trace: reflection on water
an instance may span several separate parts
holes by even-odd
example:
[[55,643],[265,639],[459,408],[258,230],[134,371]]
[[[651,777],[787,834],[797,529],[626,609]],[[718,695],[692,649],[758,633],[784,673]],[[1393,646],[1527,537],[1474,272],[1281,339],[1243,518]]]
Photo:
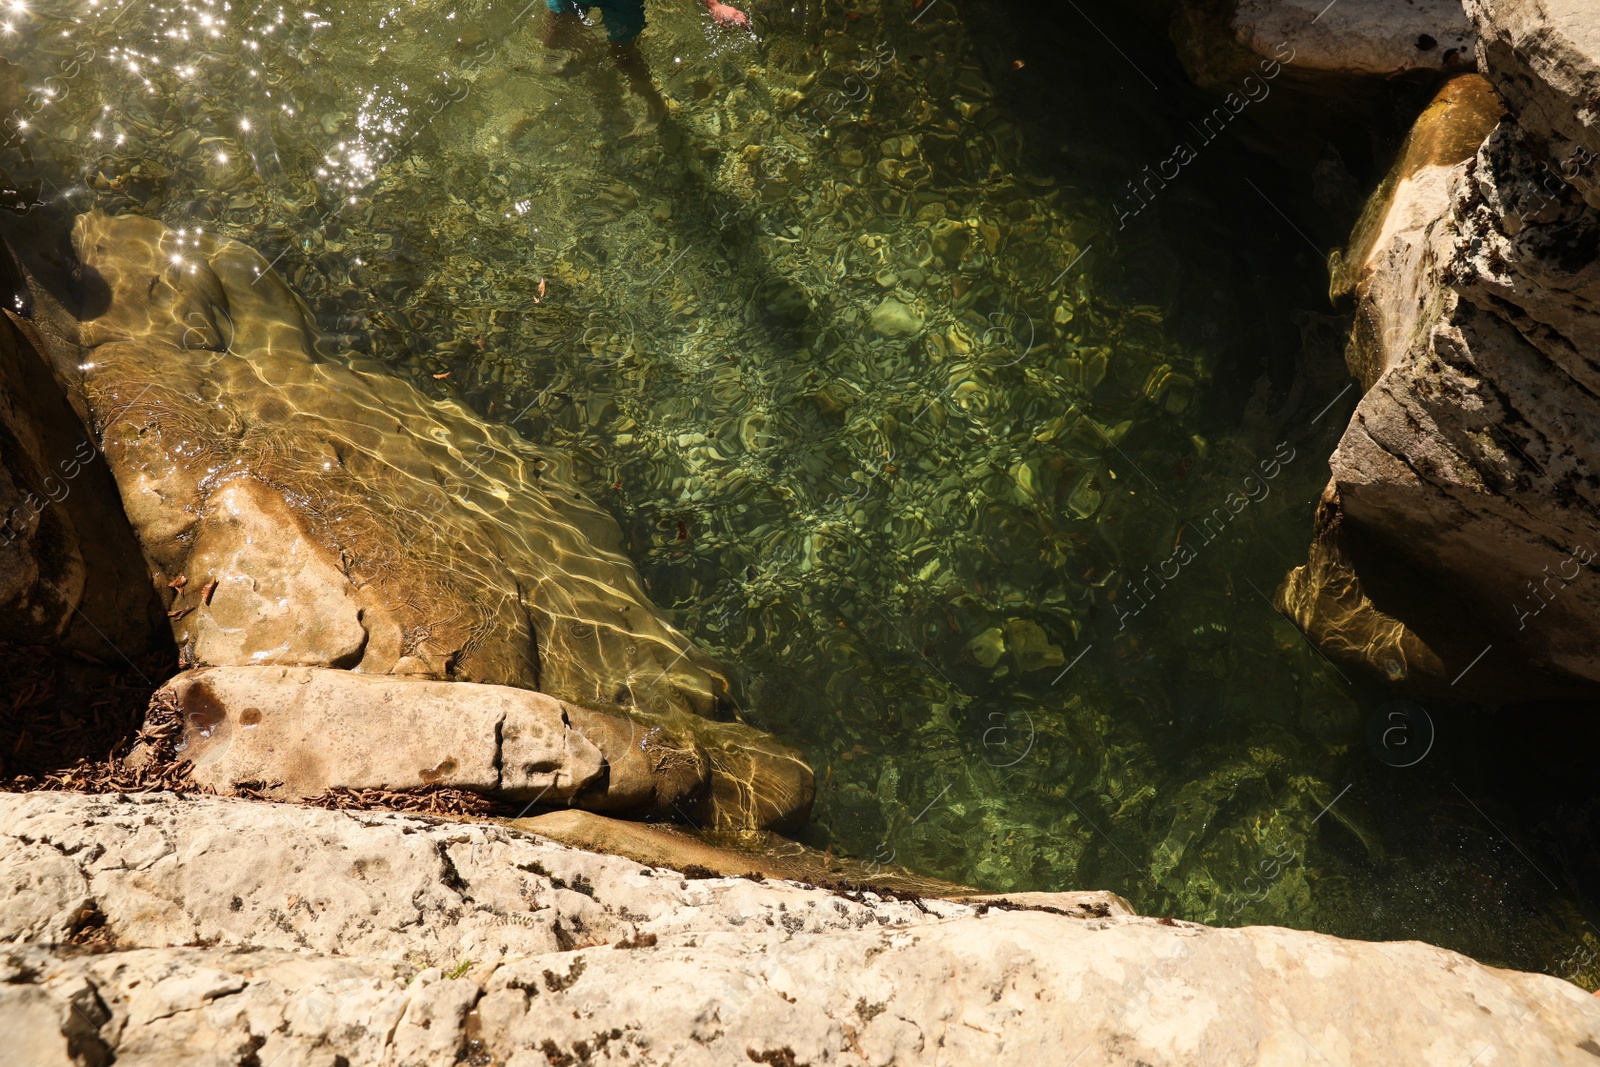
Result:
[[[1183,313],[1148,278],[1185,276],[1216,327],[1253,282],[1182,246],[1120,228],[1111,190],[1037,165],[1044,124],[1018,108],[1006,65],[981,58],[976,5],[754,5],[759,34],[715,30],[693,5],[654,4],[640,54],[666,108],[653,107],[592,27],[569,48],[545,47],[542,3],[91,3],[15,5],[6,39],[10,197],[28,223],[95,206],[240,239],[261,250],[313,309],[330,357],[356,353],[575,457],[579,482],[619,519],[654,600],[736,674],[742,718],[806,748],[820,776],[812,839],[849,855],[1000,889],[1096,885],[1128,894],[1142,910],[1213,922],[1272,922],[1375,937],[1417,936],[1524,967],[1552,966],[1586,941],[1577,908],[1449,790],[1446,772],[1374,760],[1362,737],[1381,696],[1352,687],[1271,610],[1267,595],[1305,545],[1311,508],[1350,401],[1337,368],[1343,323],[1325,310],[1282,310],[1242,380],[1227,330],[1176,328]],[[1085,106],[1068,159],[1132,177],[1151,159],[1126,143],[1127,98],[1107,92]],[[1215,217],[1200,181],[1163,193],[1170,210]],[[1267,363],[1291,372],[1255,381]]]

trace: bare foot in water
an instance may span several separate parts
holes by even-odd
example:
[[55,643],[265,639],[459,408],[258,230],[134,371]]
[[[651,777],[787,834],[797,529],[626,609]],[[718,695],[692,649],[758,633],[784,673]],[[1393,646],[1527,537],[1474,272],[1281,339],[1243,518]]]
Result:
[[725,28],[734,28],[749,29],[751,24],[748,16],[743,10],[712,0],[707,0],[705,5],[714,23]]
[[647,116],[636,123],[629,136],[642,136],[655,130],[667,114],[667,105],[655,83],[643,54],[635,43],[620,44],[612,43],[611,51],[617,66],[625,75],[633,92],[643,100],[646,106]]

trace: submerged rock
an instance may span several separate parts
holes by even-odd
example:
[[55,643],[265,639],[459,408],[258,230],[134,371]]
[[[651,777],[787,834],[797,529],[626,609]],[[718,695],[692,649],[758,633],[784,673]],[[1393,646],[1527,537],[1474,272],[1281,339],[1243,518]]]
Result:
[[[566,810],[513,820],[509,825],[576,848],[629,858],[644,864],[679,870],[702,869],[723,877],[765,877],[833,886],[846,886],[941,897],[983,896],[972,888],[915,874],[902,867],[833,856],[770,832],[743,832],[733,835],[713,835],[709,838],[674,827],[615,819],[581,810]],[[1072,894],[1098,903],[1119,899],[1107,893]]]
[[893,298],[887,298],[873,312],[871,317],[873,326],[879,333],[888,338],[900,338],[914,336],[922,330],[924,321],[923,316],[913,308]]
[[[1313,541],[1307,563],[1291,571],[1277,592],[1277,604],[1332,660],[1360,665],[1390,683],[1442,681],[1448,667],[1437,651],[1402,620],[1377,607],[1367,594],[1352,558],[1356,555],[1343,530],[1339,493],[1331,485],[1319,503],[1314,523]],[[1481,631],[1473,627],[1468,634],[1469,645]]]
[[870,891],[841,894],[784,881],[713,877],[569,849],[496,824],[300,809],[234,799],[0,794],[0,1026],[38,1067],[88,1062],[174,1063],[233,1049],[259,1063],[625,1062],[643,1064],[818,1063],[1180,1063],[1190,1065],[1429,1062],[1532,1065],[1589,1064],[1600,1002],[1552,976],[1502,971],[1418,942],[1369,943],[1271,927],[1221,929],[1130,915],[1114,895],[1020,894],[1003,901],[891,900]]
[[[152,705],[152,725],[174,708],[186,724],[181,753],[197,785],[295,800],[343,790],[402,791],[441,784],[527,804],[575,804],[736,829],[787,827],[806,818],[815,791],[811,772],[796,752],[745,725],[709,720],[727,694],[727,680],[647,600],[612,519],[578,490],[569,460],[379,371],[348,366],[319,352],[303,308],[258,254],[234,242],[170,231],[154,220],[86,214],[74,226],[82,309],[75,339],[51,337],[57,371],[74,373],[149,570],[149,585],[129,567],[95,576],[124,598],[158,592],[189,670]],[[80,560],[60,579],[79,600],[85,572]],[[55,555],[71,564],[78,543],[65,526]],[[62,595],[49,625],[59,628],[77,603]],[[105,530],[123,520],[114,499],[105,501]],[[49,514],[57,526],[90,509]],[[175,755],[144,749],[132,762]]]
[[578,489],[567,456],[530,445],[510,430],[485,423],[454,403],[432,401],[393,376],[321,358],[302,307],[259,255],[236,242],[177,234],[153,220],[93,214],[80,217],[72,234],[86,288],[100,291],[105,308],[82,322],[84,388],[127,512],[154,568],[157,589],[170,591],[174,634],[194,664],[316,666],[525,686],[577,703],[710,713],[727,682],[651,605],[620,545],[617,524]]
[[[1381,322],[1370,317],[1380,313],[1380,303],[1409,309],[1405,300],[1380,301],[1372,298],[1371,287],[1397,284],[1396,279],[1416,277],[1417,266],[1400,258],[1424,255],[1427,247],[1419,234],[1437,221],[1441,206],[1447,202],[1457,166],[1473,157],[1505,112],[1488,81],[1478,75],[1465,75],[1446,82],[1416,121],[1380,188],[1369,198],[1344,251],[1333,253],[1331,294],[1337,300],[1357,292],[1363,314],[1368,316],[1354,343],[1359,346],[1373,335],[1406,333],[1415,328],[1414,321]],[[1383,368],[1377,353],[1356,352],[1352,370],[1363,386],[1369,388]]]
[[1026,672],[1062,666],[1066,661],[1062,648],[1050,642],[1048,633],[1035,622],[1025,619],[1012,619],[1007,621],[1005,628],[1006,646],[1015,659],[1018,669]]

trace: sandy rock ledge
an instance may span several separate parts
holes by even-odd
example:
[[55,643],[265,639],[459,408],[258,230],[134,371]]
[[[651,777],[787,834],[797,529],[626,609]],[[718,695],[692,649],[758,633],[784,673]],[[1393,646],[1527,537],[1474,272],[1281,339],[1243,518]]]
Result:
[[1556,978],[1496,970],[1422,943],[1371,944],[1267,927],[1224,930],[1134,916],[1111,894],[1031,894],[1009,905],[897,900],[745,878],[700,878],[552,844],[501,825],[394,814],[324,811],[238,799],[38,794],[0,796],[0,1024],[12,1062],[43,1067],[71,1064],[503,1064],[523,1067],[624,1062],[634,1064],[1286,1064],[1591,1065],[1600,1054],[1600,1002]]

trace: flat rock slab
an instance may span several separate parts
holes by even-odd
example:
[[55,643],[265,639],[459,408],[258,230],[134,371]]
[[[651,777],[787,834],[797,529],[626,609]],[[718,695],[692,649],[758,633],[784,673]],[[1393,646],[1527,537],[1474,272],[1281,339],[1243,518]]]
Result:
[[1230,22],[1238,40],[1258,55],[1274,58],[1301,69],[1387,76],[1413,70],[1465,71],[1474,68],[1475,36],[1459,0],[1271,0],[1238,0]]
[[302,667],[223,667],[193,669],[174,678],[166,687],[184,723],[176,756],[193,761],[193,781],[225,792],[249,783],[265,783],[266,793],[279,798],[307,798],[332,790],[402,790],[438,784],[516,800],[567,801],[600,778],[606,762],[601,749],[571,725],[562,702],[545,694],[509,687],[359,674]]
[[715,722],[685,713],[668,716],[597,711],[522,688],[305,667],[234,667],[198,667],[174,677],[158,695],[146,724],[147,735],[165,738],[176,724],[182,735],[135,750],[130,763],[184,759],[192,762],[191,781],[222,793],[249,789],[277,800],[310,799],[334,790],[402,791],[441,785],[507,800],[683,820],[724,830],[757,831],[804,822],[814,795],[814,776],[797,752],[742,724]]
[[[1137,917],[1050,910],[926,900],[919,905],[748,879],[696,878],[543,842],[501,825],[392,814],[326,811],[227,798],[53,794],[0,795],[0,1019],[11,1051],[42,1067],[97,1061],[131,1065],[258,1062],[283,1067],[337,1063],[416,1065],[472,1061],[531,1067],[559,1064],[945,1064],[1422,1065],[1487,1067],[1593,1065],[1600,1042],[1600,1002],[1553,977],[1499,970],[1418,942],[1373,944],[1269,927],[1221,929]],[[25,910],[8,906],[41,848],[59,861]]]

